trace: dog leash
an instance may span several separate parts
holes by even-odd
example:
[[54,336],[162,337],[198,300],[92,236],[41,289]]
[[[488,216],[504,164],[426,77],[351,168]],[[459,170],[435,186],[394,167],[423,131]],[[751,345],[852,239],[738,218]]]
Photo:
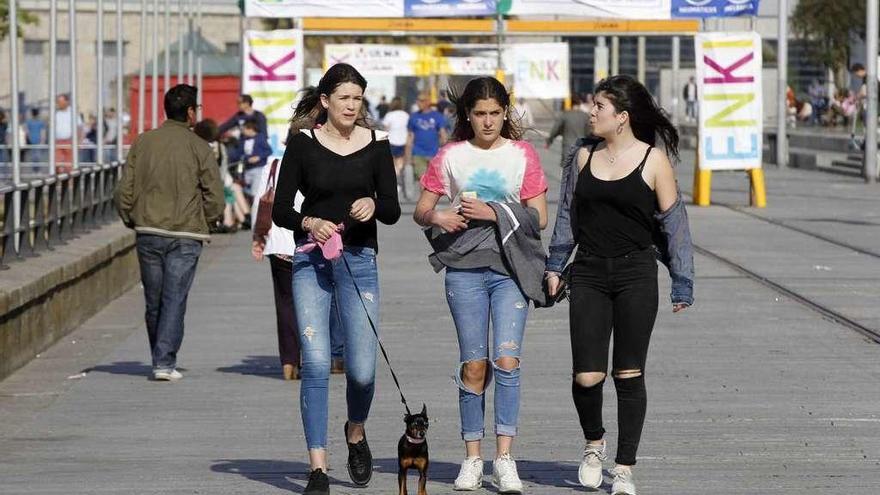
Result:
[[375,324],[372,319],[364,301],[363,297],[356,281],[353,273],[343,252],[341,256],[352,282],[361,302],[368,320],[375,336],[382,354],[389,368],[392,377],[400,395],[401,401],[405,408],[407,415],[411,415],[411,412],[408,406],[397,377],[381,339],[380,338]]

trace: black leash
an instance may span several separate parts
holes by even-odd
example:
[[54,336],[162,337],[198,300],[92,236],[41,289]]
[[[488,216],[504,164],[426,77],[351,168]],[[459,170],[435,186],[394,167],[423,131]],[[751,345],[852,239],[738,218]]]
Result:
[[380,338],[376,327],[364,302],[362,294],[356,282],[355,277],[343,252],[341,256],[357,293],[364,309],[368,320],[376,338],[380,349],[385,360],[388,365],[391,375],[399,392],[401,401],[405,408],[407,415],[411,415],[411,413],[395,372],[390,362],[388,355]]

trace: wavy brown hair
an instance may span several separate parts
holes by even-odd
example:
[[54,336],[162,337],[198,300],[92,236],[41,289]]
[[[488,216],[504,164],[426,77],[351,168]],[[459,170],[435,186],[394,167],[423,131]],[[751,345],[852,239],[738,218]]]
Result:
[[455,88],[450,87],[448,92],[450,100],[455,106],[456,120],[450,141],[463,141],[472,139],[475,135],[472,127],[468,119],[468,114],[476,105],[479,100],[493,99],[504,109],[505,119],[501,131],[501,136],[512,140],[521,140],[523,132],[518,117],[513,115],[510,94],[502,83],[493,77],[479,77],[469,81],[459,96]]

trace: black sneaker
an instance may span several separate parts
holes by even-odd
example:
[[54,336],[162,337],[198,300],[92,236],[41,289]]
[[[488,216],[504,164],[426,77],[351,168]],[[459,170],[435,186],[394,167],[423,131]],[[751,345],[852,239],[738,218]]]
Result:
[[308,483],[302,495],[330,495],[329,484],[329,479],[322,469],[318,468],[310,472]]
[[350,477],[354,484],[360,486],[366,486],[371,479],[372,473],[372,457],[370,449],[365,436],[362,440],[355,444],[347,442],[348,421],[345,424],[345,437],[349,452],[347,466]]

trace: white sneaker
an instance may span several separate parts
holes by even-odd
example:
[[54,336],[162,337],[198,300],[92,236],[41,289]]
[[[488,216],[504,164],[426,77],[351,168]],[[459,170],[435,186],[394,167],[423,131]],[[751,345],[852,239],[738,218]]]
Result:
[[494,460],[493,465],[492,483],[500,494],[521,494],[523,490],[523,486],[517,472],[516,461],[507,453]]
[[180,372],[175,369],[165,369],[161,370],[154,370],[153,375],[154,380],[159,381],[175,381],[179,380],[184,377]]
[[636,495],[636,491],[633,478],[632,470],[627,467],[622,467],[618,466],[611,470],[613,481],[611,495]]
[[583,458],[580,464],[578,473],[579,477],[579,481],[582,486],[595,489],[600,487],[603,481],[602,472],[602,461],[606,460],[605,449],[606,445],[604,442],[600,445],[594,445],[587,443],[584,448]]
[[482,488],[483,468],[483,461],[479,456],[465,458],[461,466],[459,474],[454,483],[454,490],[459,491],[474,491]]

